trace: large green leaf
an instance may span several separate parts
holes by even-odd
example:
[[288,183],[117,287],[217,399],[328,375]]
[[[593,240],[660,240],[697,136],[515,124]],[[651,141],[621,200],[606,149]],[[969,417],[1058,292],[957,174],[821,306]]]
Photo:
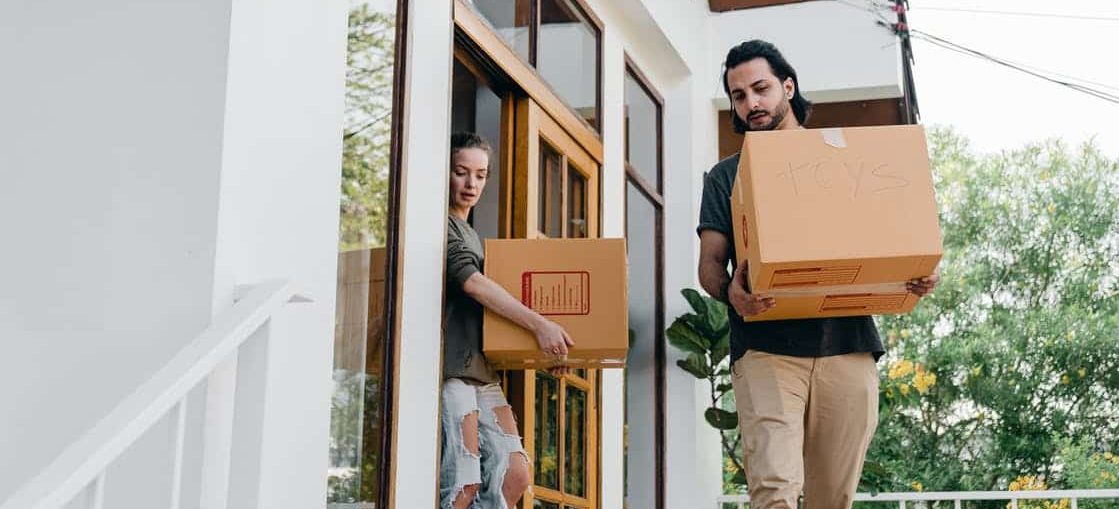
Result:
[[680,291],[684,297],[688,302],[697,315],[703,316],[708,313],[707,303],[704,297],[695,290],[690,288],[686,288]]
[[704,413],[705,420],[714,427],[721,430],[732,430],[737,428],[738,424],[738,417],[737,413],[728,411],[714,407],[708,407]]
[[700,355],[707,355],[707,343],[705,339],[693,329],[685,320],[677,319],[666,331],[666,337],[671,345],[683,351]]
[[691,354],[685,359],[677,360],[677,365],[694,376],[699,379],[706,379],[710,376],[711,370],[710,366],[707,365],[705,360],[700,356],[695,354]]

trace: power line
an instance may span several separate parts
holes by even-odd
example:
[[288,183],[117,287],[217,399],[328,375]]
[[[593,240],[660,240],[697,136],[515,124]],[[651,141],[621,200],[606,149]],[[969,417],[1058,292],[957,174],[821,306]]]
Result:
[[1013,11],[989,10],[958,8],[917,6],[914,10],[944,11],[953,12],[984,14],[1017,16],[1072,19],[1102,21],[1119,21],[1119,17],[1096,16],[1056,13],[1048,13]]
[[[1053,77],[987,54],[952,42],[922,31],[911,29],[907,32],[934,45],[959,53],[989,61],[1078,91],[1119,105],[1119,95],[1113,94],[1080,84],[1061,80]],[[1042,71],[1047,73],[1050,71]]]

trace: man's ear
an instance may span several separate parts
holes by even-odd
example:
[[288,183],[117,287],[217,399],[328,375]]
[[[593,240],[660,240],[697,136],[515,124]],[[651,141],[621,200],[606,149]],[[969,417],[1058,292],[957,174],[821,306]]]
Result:
[[788,99],[792,99],[796,92],[796,85],[792,77],[787,77],[784,81],[783,85],[785,90],[786,96]]

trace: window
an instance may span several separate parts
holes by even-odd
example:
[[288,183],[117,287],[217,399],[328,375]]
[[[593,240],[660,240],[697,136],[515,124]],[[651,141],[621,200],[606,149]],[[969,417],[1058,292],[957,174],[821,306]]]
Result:
[[329,459],[327,507],[382,506],[388,503],[386,486],[389,460],[386,454],[391,427],[385,409],[391,402],[391,368],[393,359],[390,322],[393,307],[391,290],[394,286],[394,234],[398,151],[393,148],[401,126],[394,116],[401,92],[395,88],[402,78],[396,52],[401,39],[397,29],[404,11],[398,10],[396,2],[373,2],[355,1],[350,3],[343,136],[339,245],[333,379],[328,455]]
[[[664,508],[664,444],[666,347],[664,343],[663,250],[663,192],[662,99],[628,58],[625,79],[626,173],[626,233],[629,270],[628,290],[629,300],[629,322],[633,339],[627,362],[626,390],[627,396],[626,420],[654,424],[630,427],[626,458],[627,485],[640,487],[626,490],[629,507]],[[653,402],[651,407],[647,403],[630,405],[630,402]]]
[[584,122],[597,131],[600,126],[600,87],[601,23],[577,0],[471,0],[468,4],[487,21],[490,27],[523,61],[536,68],[537,73]]

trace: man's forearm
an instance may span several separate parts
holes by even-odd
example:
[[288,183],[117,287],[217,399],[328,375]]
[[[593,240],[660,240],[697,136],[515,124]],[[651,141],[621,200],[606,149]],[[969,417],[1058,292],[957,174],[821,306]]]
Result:
[[728,303],[727,290],[731,278],[726,269],[725,266],[721,267],[713,263],[701,263],[699,269],[699,275],[700,283],[704,290],[712,297],[724,303]]

